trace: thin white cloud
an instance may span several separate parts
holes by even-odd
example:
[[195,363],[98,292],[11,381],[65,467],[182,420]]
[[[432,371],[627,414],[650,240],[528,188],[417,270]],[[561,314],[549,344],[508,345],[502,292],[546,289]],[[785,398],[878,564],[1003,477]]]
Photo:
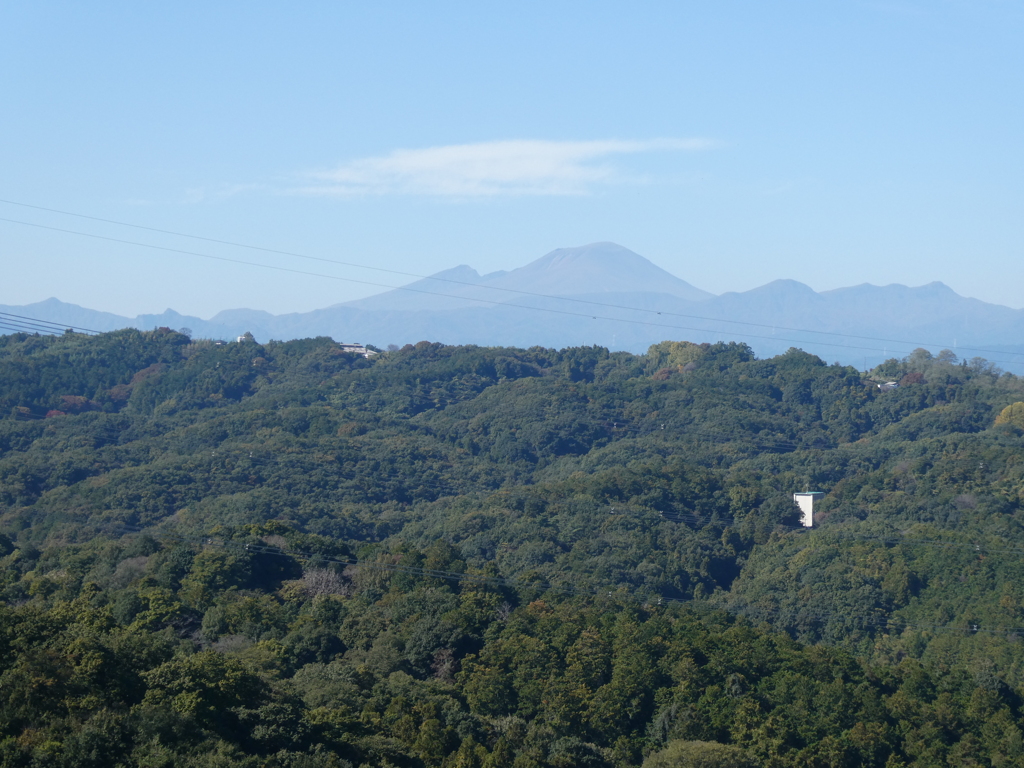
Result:
[[658,151],[694,151],[711,147],[714,143],[703,139],[657,139],[645,141],[602,140],[583,141],[510,140],[414,149],[398,149],[385,156],[357,159],[331,170],[310,174],[313,183],[295,191],[299,193],[346,196],[395,194],[464,197],[507,195],[584,195],[596,185],[622,181],[623,177],[606,161],[613,156]]

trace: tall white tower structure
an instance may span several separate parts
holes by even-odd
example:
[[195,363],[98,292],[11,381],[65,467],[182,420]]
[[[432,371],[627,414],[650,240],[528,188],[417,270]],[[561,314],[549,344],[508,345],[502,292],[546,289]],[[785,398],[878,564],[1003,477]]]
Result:
[[813,527],[813,507],[815,500],[824,496],[824,492],[801,492],[793,494],[793,498],[801,511],[801,522],[804,527]]

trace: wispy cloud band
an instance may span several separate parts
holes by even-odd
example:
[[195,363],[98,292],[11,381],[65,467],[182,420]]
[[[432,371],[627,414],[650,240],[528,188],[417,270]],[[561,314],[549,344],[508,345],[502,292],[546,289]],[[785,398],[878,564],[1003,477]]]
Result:
[[308,194],[348,196],[394,194],[463,197],[507,195],[583,195],[599,184],[613,183],[624,179],[606,160],[613,156],[658,151],[694,151],[710,148],[714,143],[705,139],[656,139],[644,141],[603,140],[585,141],[510,140],[414,149],[398,149],[387,155],[354,160],[331,170],[311,174],[312,183],[297,191]]

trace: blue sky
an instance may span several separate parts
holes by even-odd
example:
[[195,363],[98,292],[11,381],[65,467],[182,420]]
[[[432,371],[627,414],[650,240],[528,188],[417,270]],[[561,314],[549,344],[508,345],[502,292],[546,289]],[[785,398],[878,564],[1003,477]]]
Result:
[[[777,278],[793,278],[820,290],[867,282],[918,285],[940,279],[962,294],[1016,307],[1024,306],[1024,45],[1024,6],[1016,2],[726,2],[714,3],[303,3],[8,3],[0,13],[0,195],[3,199],[315,256],[427,274],[465,262],[483,272],[515,268],[555,248],[611,239],[707,291],[747,290]],[[0,222],[0,303],[21,304],[50,297],[125,314],[173,309],[206,317],[223,308],[248,306],[278,313],[323,307],[380,290],[343,280],[295,275]],[[0,217],[384,284],[400,282],[379,273],[236,249],[0,204]]]

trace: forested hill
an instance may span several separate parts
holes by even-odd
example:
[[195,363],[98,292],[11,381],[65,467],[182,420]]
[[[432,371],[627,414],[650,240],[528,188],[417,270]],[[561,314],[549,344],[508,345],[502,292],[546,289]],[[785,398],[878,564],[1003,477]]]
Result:
[[[1024,766],[1024,381],[984,363],[921,351],[866,374],[797,351],[758,361],[744,345],[663,342],[641,357],[600,348],[532,349],[454,347],[424,342],[368,359],[341,351],[331,339],[214,345],[164,329],[83,336],[0,336],[0,766],[441,766],[445,768],[611,766]],[[800,528],[792,493],[821,490],[813,531]]]

